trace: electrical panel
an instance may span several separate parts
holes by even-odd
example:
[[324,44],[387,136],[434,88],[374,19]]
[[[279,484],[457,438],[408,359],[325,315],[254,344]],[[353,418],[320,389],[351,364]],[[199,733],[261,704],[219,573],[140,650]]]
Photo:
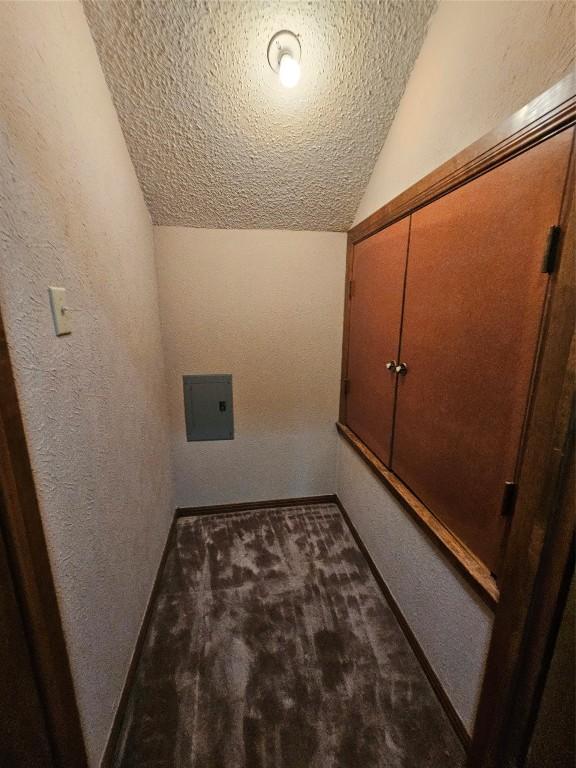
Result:
[[227,373],[217,375],[187,375],[183,377],[184,401],[185,417],[187,441],[234,440],[233,404],[232,391],[232,376]]

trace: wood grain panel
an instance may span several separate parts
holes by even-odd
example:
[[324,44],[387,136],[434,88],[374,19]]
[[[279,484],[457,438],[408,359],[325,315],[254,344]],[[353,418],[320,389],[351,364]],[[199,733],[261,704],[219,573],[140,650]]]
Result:
[[397,359],[400,333],[403,292],[410,223],[407,217],[354,247],[352,271],[353,290],[349,313],[348,370],[349,389],[346,401],[346,419],[349,426],[376,454],[385,464],[389,463],[393,424],[396,374],[386,368],[386,362]]
[[574,459],[573,446],[575,389],[576,385],[576,339],[574,332],[576,321],[576,266],[574,255],[576,251],[575,162],[573,145],[569,179],[566,185],[561,222],[562,235],[557,268],[552,277],[539,348],[537,366],[522,453],[517,503],[501,579],[501,599],[496,615],[482,692],[475,726],[472,768],[498,768],[507,764],[519,764],[516,734],[523,731],[526,723],[526,708],[531,707],[534,700],[531,692],[537,684],[533,671],[543,642],[555,632],[555,622],[541,621],[540,609],[549,610],[558,598],[551,579],[550,565],[561,566],[573,542],[573,532],[566,532],[574,523],[574,506],[565,483],[570,483],[568,468]]
[[550,226],[558,223],[573,130],[569,129],[413,214],[400,359],[408,365],[408,374],[399,380],[394,448],[392,467],[407,485],[492,571],[497,571],[505,524],[500,514],[504,483],[514,479],[548,278],[540,269]]
[[338,432],[380,480],[409,514],[417,525],[426,532],[442,552],[459,571],[462,576],[488,606],[493,609],[497,605],[499,598],[498,586],[486,566],[437,518],[430,511],[390,469],[384,465],[372,451],[344,424],[336,423]]
[[[569,354],[576,314],[575,263],[574,169],[572,163],[572,178],[566,185],[561,226],[560,251],[557,271],[551,276],[520,460],[518,496],[502,571],[498,578],[500,595],[469,762],[470,768],[502,768],[505,762],[516,761],[518,756],[508,736],[517,729],[509,727],[521,709],[518,705],[519,680],[526,676],[523,649],[530,645],[529,630],[531,623],[534,592],[539,582],[544,542],[551,542],[550,550],[557,556],[557,540],[553,531],[557,517],[557,489],[560,471],[566,460],[565,446],[567,433],[573,424],[574,371]],[[576,120],[576,76],[571,74],[528,104],[469,147],[459,153],[348,232],[349,251],[357,243],[387,226],[573,125]],[[406,487],[369,450],[357,437],[341,424],[339,429],[369,464],[388,486],[401,485],[403,495]],[[473,585],[481,586],[471,570],[467,570],[454,558],[464,576],[469,576]],[[433,520],[421,516],[422,526],[434,538]],[[412,510],[412,501],[405,508]]]

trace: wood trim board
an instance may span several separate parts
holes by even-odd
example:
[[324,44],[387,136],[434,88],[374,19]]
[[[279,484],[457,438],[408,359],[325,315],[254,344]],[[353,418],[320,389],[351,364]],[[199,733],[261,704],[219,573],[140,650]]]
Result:
[[467,754],[470,748],[471,738],[461,719],[448,696],[421,646],[388,587],[384,578],[371,556],[369,551],[338,496],[334,496],[334,502],[339,508],[346,523],[362,554],[367,562],[373,576],[409,643],[439,701]]
[[576,74],[570,74],[503,122],[494,129],[444,163],[349,230],[348,234],[349,242],[354,244],[368,237],[397,220],[464,184],[569,126],[576,122]]
[[470,585],[489,607],[494,608],[498,602],[499,594],[498,586],[489,571],[432,513],[392,471],[388,469],[374,453],[344,424],[337,423],[336,426],[340,434],[407,511],[419,526],[427,533],[464,577]]
[[87,768],[87,758],[70,665],[43,527],[33,474],[3,322],[0,313],[0,490],[3,494],[2,517],[0,521],[5,537],[11,569],[23,616],[25,630],[55,762],[58,768]]
[[157,597],[161,578],[174,535],[177,520],[181,518],[199,516],[234,513],[267,507],[271,508],[326,503],[336,503],[336,497],[332,495],[317,496],[249,502],[239,502],[227,504],[177,508],[168,533],[161,558],[138,635],[105,749],[99,768],[112,768],[114,759],[129,701],[130,693],[135,681],[136,675]]
[[[574,215],[574,149],[571,174],[567,180],[560,226],[562,231],[558,267],[550,279],[520,457],[519,491],[499,585],[490,596],[484,588],[475,568],[470,568],[438,528],[428,510],[421,510],[398,480],[343,423],[346,415],[345,390],[341,388],[339,431],[390,490],[475,586],[497,605],[494,629],[469,760],[471,768],[500,768],[504,765],[520,765],[527,738],[526,712],[530,710],[537,685],[531,678],[530,663],[539,668],[542,648],[553,631],[549,601],[555,599],[550,588],[542,598],[548,563],[557,555],[562,559],[569,548],[566,533],[574,527],[564,523],[559,534],[555,521],[559,513],[557,489],[561,480],[573,415],[574,375],[569,353],[576,314],[574,255],[576,245]],[[487,134],[348,231],[348,249],[387,226],[576,123],[576,74],[571,74]],[[541,617],[537,634],[530,633],[530,621],[537,615]],[[347,375],[347,347],[343,348],[343,380]],[[519,706],[517,691],[532,699]],[[349,256],[346,276],[349,281],[352,260]],[[556,541],[551,554],[549,541]],[[345,323],[350,310],[345,306]]]
[[190,507],[177,507],[175,514],[176,518],[192,516],[199,516],[246,511],[265,508],[277,508],[295,506],[303,506],[315,504],[319,504],[336,503],[334,494],[289,498],[270,500],[231,503],[218,505],[213,505]]
[[[568,461],[573,459],[574,402],[576,390],[576,344],[574,334],[576,315],[576,268],[574,256],[576,248],[575,173],[575,151],[573,146],[570,173],[567,183],[561,219],[562,236],[557,268],[552,276],[539,347],[531,402],[528,413],[525,439],[520,463],[519,491],[501,578],[501,601],[496,615],[473,740],[471,763],[472,768],[499,768],[503,765],[518,764],[526,737],[514,738],[514,734],[526,729],[526,711],[532,702],[518,700],[519,692],[523,690],[525,698],[532,698],[536,693],[531,659],[538,656],[538,647],[546,644],[546,638],[553,633],[552,618],[542,618],[543,613],[550,612],[548,602],[555,599],[553,589],[544,590],[551,561],[565,559],[572,546],[574,526],[574,508],[559,499],[558,489],[563,486]],[[537,633],[532,632],[537,618],[539,623]]]
[[124,683],[103,755],[100,764],[100,768],[112,768],[124,718],[127,710],[131,690],[135,682],[138,667],[148,632],[154,608],[158,597],[159,587],[166,561],[175,534],[176,514],[172,520],[152,587],[138,634]]
[[[175,520],[183,517],[222,514],[232,514],[262,508],[284,508],[294,506],[310,506],[318,504],[334,504],[338,507],[349,530],[367,563],[377,584],[407,639],[430,684],[458,737],[467,752],[470,746],[470,736],[460,717],[456,711],[399,606],[394,599],[381,573],[342,503],[336,493],[318,496],[268,500],[257,502],[241,502],[229,504],[181,508],[176,509]],[[102,768],[109,768],[103,764]]]
[[488,571],[467,548],[434,517],[396,476],[387,469],[346,425],[346,383],[348,376],[348,329],[350,313],[350,297],[348,288],[352,275],[354,245],[436,199],[576,123],[576,74],[570,74],[469,147],[465,149],[351,229],[348,234],[341,385],[338,430],[395,494],[417,521],[442,548],[464,576],[489,605],[495,606],[499,597],[498,587]]
[[326,494],[317,496],[267,500],[256,502],[239,502],[228,504],[177,508],[158,570],[134,651],[102,763],[100,768],[111,768],[113,759],[129,699],[130,689],[134,683],[136,672],[143,648],[157,594],[158,587],[174,532],[175,524],[179,518],[237,513],[262,508],[285,508],[295,506],[310,506],[318,504],[335,504],[339,509],[347,526],[366,561],[377,584],[406,637],[432,688],[464,748],[468,751],[470,744],[470,737],[419,643],[402,613],[347,512],[336,494]]
[[574,517],[576,480],[574,446],[574,433],[569,436],[571,446],[565,455],[565,463],[559,489],[559,509],[544,548],[537,586],[530,610],[529,629],[531,636],[528,651],[523,662],[524,672],[518,686],[514,708],[514,723],[509,733],[506,751],[518,752],[521,763],[527,756],[557,638],[564,614],[569,589],[574,573],[574,548],[575,522]]

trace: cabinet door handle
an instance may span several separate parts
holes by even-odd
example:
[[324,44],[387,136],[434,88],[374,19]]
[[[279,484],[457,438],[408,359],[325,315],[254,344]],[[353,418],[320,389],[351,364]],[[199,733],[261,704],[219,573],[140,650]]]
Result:
[[406,374],[408,370],[408,366],[404,363],[402,362],[395,366],[395,370],[396,374],[401,375],[406,375]]
[[395,371],[396,369],[397,364],[395,360],[391,360],[391,361],[386,362],[386,368],[390,371]]

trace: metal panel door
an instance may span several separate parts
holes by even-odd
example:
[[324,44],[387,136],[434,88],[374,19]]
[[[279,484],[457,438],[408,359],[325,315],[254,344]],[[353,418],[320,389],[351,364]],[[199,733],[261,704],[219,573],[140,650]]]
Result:
[[188,375],[183,377],[185,414],[187,441],[232,440],[234,436],[232,386],[232,376],[228,374],[219,375]]
[[392,469],[421,499],[492,571],[496,570],[505,527],[501,512],[505,483],[514,480],[543,307],[549,278],[541,269],[550,227],[558,222],[573,133],[570,128],[416,212],[412,218],[400,360],[407,365],[407,374],[399,377]]
[[397,358],[398,353],[404,280],[409,232],[409,218],[407,217],[354,246],[352,275],[353,287],[349,317],[348,386],[346,401],[346,423],[385,464],[389,463],[392,432],[396,377],[393,369],[387,369],[386,365]]

